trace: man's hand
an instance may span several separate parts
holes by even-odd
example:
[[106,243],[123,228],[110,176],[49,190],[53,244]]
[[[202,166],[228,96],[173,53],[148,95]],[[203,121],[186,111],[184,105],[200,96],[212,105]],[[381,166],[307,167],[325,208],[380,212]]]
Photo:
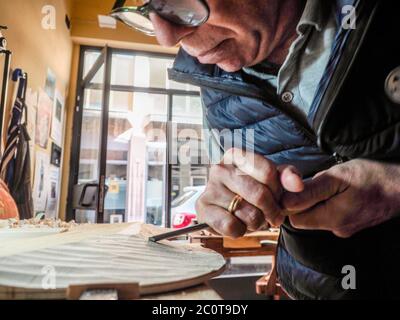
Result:
[[[282,166],[278,167],[273,163],[260,155],[249,153],[239,149],[231,149],[224,156],[223,162],[210,168],[210,178],[206,190],[196,203],[196,208],[199,221],[206,223],[217,232],[223,235],[233,237],[240,237],[248,231],[255,231],[266,225],[279,226],[284,220],[279,203],[284,189],[294,192],[301,192],[304,186],[301,178],[296,169],[290,166]],[[241,196],[243,200],[233,215],[226,210],[236,194]]]
[[[325,230],[333,232],[338,237],[347,238],[364,229],[378,225],[393,218],[400,213],[400,165],[364,160],[355,160],[336,166],[315,176],[312,180],[306,181],[304,190],[299,193],[287,193],[283,195],[282,206],[293,213],[290,217],[291,224],[296,228],[310,230]],[[294,213],[300,211],[300,214]]]

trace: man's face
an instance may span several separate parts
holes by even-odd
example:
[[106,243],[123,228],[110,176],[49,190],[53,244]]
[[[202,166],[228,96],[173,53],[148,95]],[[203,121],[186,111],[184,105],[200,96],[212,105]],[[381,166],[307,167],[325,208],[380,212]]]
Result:
[[274,45],[277,28],[277,22],[279,15],[279,1],[273,0],[254,0],[250,1],[238,0],[206,0],[210,10],[210,17],[207,23],[196,28],[191,28],[172,24],[153,13],[151,19],[155,27],[158,40],[162,46],[172,46],[180,44],[187,53],[197,58],[202,64],[216,64],[225,71],[234,72],[246,66],[252,66],[266,59],[274,49]]

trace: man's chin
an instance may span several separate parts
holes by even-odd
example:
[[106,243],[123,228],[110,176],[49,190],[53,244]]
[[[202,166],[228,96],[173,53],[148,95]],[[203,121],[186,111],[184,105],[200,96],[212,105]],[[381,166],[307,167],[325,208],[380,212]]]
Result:
[[221,62],[217,63],[217,66],[223,70],[227,72],[235,72],[241,70],[245,65],[243,62],[238,59],[234,59],[230,60],[225,60]]

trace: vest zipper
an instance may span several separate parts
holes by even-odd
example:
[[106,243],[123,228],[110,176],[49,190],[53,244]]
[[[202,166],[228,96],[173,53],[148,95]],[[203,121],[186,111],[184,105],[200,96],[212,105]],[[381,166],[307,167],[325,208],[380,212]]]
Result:
[[345,158],[340,155],[336,152],[333,155],[333,156],[337,165],[340,164],[344,164],[342,163],[346,162]]

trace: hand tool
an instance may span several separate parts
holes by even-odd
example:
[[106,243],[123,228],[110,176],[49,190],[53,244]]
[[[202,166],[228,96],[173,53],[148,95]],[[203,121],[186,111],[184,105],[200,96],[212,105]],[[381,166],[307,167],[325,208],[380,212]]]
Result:
[[150,237],[149,236],[149,241],[152,242],[157,242],[159,241],[168,239],[183,235],[192,233],[194,232],[203,230],[209,228],[208,224],[203,223],[192,226],[180,229],[165,233]]

